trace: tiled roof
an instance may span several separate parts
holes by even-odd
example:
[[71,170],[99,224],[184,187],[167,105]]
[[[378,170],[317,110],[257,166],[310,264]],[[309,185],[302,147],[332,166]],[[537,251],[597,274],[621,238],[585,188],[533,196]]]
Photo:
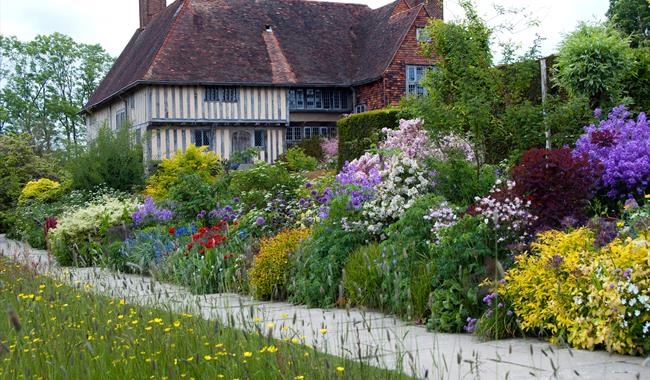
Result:
[[[411,9],[390,17],[397,1],[375,10],[363,5],[300,0],[177,0],[145,27],[137,31],[85,108],[92,108],[139,83],[294,85],[346,86],[379,78],[388,65],[421,8],[422,0],[408,0]],[[266,26],[271,26],[272,32],[266,31]]]

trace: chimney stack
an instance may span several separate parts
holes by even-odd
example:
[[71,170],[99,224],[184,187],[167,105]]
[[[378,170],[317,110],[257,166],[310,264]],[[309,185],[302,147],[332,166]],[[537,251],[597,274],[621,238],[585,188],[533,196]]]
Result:
[[150,23],[152,19],[166,8],[166,0],[139,0],[140,14],[140,28],[144,28]]

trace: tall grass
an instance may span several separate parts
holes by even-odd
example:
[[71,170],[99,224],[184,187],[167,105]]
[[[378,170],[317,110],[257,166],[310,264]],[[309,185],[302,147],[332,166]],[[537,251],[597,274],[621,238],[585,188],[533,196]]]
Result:
[[99,378],[146,379],[236,379],[405,379],[409,377],[394,372],[371,367],[365,364],[320,353],[302,344],[299,339],[280,341],[255,333],[248,333],[199,318],[189,314],[177,314],[167,310],[147,308],[131,305],[121,299],[114,299],[76,289],[0,258],[0,302],[7,313],[5,318],[0,318],[0,379],[95,379]]

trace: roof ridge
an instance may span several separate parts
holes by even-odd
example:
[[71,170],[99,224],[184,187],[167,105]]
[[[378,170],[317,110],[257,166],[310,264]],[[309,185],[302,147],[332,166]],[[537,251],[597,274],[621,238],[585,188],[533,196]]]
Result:
[[168,41],[170,37],[173,33],[181,14],[186,7],[190,0],[176,0],[183,2],[178,8],[172,18],[169,28],[167,29],[165,37],[156,51],[146,72],[143,77],[143,79],[147,79],[152,73],[153,67],[156,63],[161,51]]

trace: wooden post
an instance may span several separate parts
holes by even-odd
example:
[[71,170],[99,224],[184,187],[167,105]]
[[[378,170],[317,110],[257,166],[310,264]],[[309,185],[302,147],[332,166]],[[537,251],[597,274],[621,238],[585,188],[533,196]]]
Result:
[[541,83],[541,88],[542,108],[544,125],[545,131],[546,149],[552,149],[551,142],[551,132],[546,119],[546,110],[547,88],[547,65],[546,58],[540,59]]

